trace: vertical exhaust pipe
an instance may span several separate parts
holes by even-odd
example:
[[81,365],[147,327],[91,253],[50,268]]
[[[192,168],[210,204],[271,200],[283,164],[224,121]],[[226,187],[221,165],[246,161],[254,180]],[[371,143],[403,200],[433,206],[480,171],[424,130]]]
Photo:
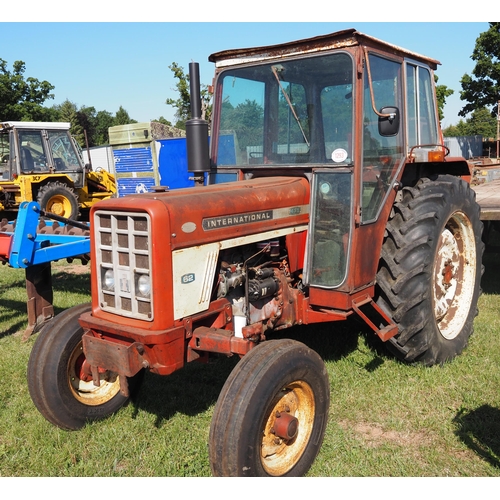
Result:
[[190,85],[191,119],[186,121],[186,135],[188,171],[194,174],[195,185],[204,185],[204,172],[210,172],[210,163],[208,143],[208,122],[202,119],[199,68],[199,64],[192,61],[189,65]]

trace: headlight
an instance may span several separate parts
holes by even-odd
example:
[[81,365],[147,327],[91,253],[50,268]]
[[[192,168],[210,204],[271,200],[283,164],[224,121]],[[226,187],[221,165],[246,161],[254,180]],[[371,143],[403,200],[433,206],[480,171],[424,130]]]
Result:
[[103,278],[103,288],[108,291],[113,291],[115,287],[114,273],[112,269],[109,269],[105,271]]
[[150,276],[145,274],[143,274],[138,276],[137,281],[137,289],[141,296],[145,297],[149,297],[150,296],[151,288]]

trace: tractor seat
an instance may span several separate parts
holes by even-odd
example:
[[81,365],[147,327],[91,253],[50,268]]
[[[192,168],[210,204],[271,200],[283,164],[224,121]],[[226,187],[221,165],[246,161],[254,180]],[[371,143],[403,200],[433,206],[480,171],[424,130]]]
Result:
[[31,152],[28,148],[23,147],[22,149],[21,147],[21,163],[22,171],[33,171],[35,167],[33,158]]

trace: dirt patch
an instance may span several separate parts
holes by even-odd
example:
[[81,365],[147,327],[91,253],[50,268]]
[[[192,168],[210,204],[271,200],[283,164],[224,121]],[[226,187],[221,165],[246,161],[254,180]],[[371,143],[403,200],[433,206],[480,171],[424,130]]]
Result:
[[79,262],[77,263],[75,262],[64,267],[64,271],[69,273],[78,274],[85,274],[90,272],[90,265],[88,264],[82,264]]
[[430,436],[424,432],[405,432],[389,430],[385,430],[381,425],[372,423],[364,422],[354,423],[346,421],[338,423],[342,429],[354,432],[357,438],[363,441],[366,446],[371,447],[377,447],[389,442],[401,446],[415,446],[428,445],[431,441]]

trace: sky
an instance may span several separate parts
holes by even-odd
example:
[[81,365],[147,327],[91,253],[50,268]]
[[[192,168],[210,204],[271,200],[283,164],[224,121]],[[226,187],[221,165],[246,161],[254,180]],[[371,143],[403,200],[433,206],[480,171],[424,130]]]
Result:
[[[0,58],[6,61],[10,71],[15,60],[25,61],[25,76],[49,81],[54,87],[54,98],[45,102],[46,107],[68,100],[79,106],[93,106],[98,111],[106,110],[114,114],[121,106],[138,122],[147,122],[162,116],[174,123],[175,108],[164,103],[167,98],[177,98],[176,81],[168,66],[175,61],[187,71],[191,60],[200,63],[200,83],[211,84],[215,66],[207,60],[209,55],[222,50],[276,44],[351,28],[442,62],[436,73],[440,83],[455,91],[447,98],[442,128],[459,122],[458,113],[465,104],[460,98],[460,79],[466,73],[471,73],[475,65],[471,57],[477,36],[489,28],[488,22],[472,21],[428,22],[424,21],[406,22],[392,20],[390,16],[385,17],[388,21],[380,22],[380,8],[376,15],[361,9],[362,14],[354,16],[345,12],[341,15],[332,7],[324,17],[314,8],[314,15],[304,15],[301,22],[285,14],[290,9],[271,8],[262,3],[262,12],[266,12],[266,22],[256,22],[261,16],[252,15],[233,17],[219,14],[223,22],[214,22],[219,12],[235,11],[235,2],[209,4],[213,14],[206,14],[208,3],[198,8],[199,2],[190,3],[192,11],[174,12],[164,3],[148,2],[143,12],[130,12],[126,9],[107,10],[94,0],[89,0],[78,18],[68,17],[52,22],[47,20],[47,11],[42,8],[39,15],[31,9],[20,23],[18,8],[3,13],[0,25]],[[69,4],[57,1],[50,12],[66,11]],[[425,2],[419,3],[419,12],[437,12],[431,5],[427,10]],[[451,9],[440,3],[441,19]],[[261,0],[257,0],[251,4],[258,7]],[[348,21],[358,17],[362,22]],[[315,0],[306,4],[313,5]]]

